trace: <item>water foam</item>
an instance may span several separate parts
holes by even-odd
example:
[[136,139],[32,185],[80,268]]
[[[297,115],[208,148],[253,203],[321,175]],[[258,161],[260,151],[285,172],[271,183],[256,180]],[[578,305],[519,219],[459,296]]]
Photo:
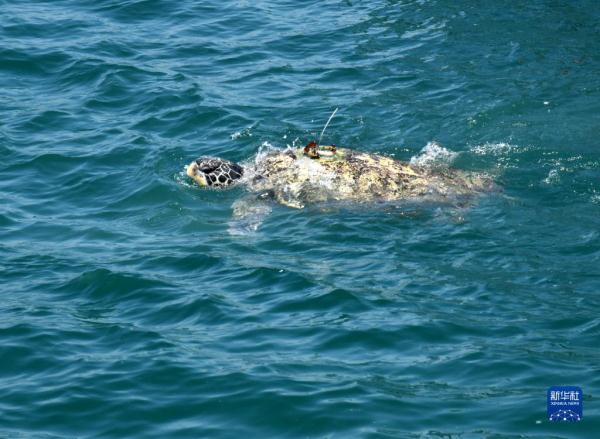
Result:
[[242,138],[248,137],[252,137],[253,136],[252,131],[251,131],[253,127],[249,127],[239,131],[235,132],[229,136],[232,140],[236,140]]
[[283,150],[283,149],[275,146],[268,141],[264,141],[259,147],[257,152],[254,157],[250,158],[246,160],[241,163],[244,169],[244,173],[241,182],[244,183],[251,182],[260,172],[261,166],[266,156],[274,152],[279,152]]
[[558,184],[560,181],[560,177],[559,170],[557,169],[551,169],[548,174],[546,178],[542,181],[546,184],[549,185]]
[[457,155],[458,154],[445,148],[435,141],[427,143],[424,148],[420,151],[418,155],[414,156],[410,159],[410,164],[426,168],[447,167],[451,164]]
[[187,176],[187,170],[185,165],[182,170],[176,173],[175,173],[174,177],[173,177],[176,183],[182,186],[189,188],[197,188],[197,184],[192,182],[194,181],[193,180]]
[[477,155],[485,156],[489,155],[496,156],[503,156],[516,151],[524,151],[524,149],[512,144],[504,142],[497,143],[486,143],[482,145],[478,145],[471,148],[471,152]]
[[307,157],[302,157],[293,163],[298,169],[299,174],[307,176],[311,185],[329,190],[333,190],[334,188],[335,173],[325,170],[325,168],[315,161]]

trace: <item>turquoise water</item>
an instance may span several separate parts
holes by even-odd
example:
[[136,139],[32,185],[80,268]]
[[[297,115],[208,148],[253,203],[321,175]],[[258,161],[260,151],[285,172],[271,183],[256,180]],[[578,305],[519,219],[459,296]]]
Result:
[[[591,438],[600,430],[600,147],[600,7],[597,1],[399,1],[256,1],[65,0],[59,1],[0,1],[0,285],[0,437],[174,437]],[[470,206],[324,206],[297,210],[276,205],[256,233],[230,234],[231,205],[244,191],[204,191],[189,184],[181,169],[199,155],[217,155],[232,160],[251,159],[262,146],[300,145],[316,137],[333,108],[341,108],[325,136],[328,142],[408,160],[433,140],[445,146],[451,166],[491,174],[503,191],[480,198]],[[574,425],[546,422],[546,388],[563,384],[583,387],[584,420]]]

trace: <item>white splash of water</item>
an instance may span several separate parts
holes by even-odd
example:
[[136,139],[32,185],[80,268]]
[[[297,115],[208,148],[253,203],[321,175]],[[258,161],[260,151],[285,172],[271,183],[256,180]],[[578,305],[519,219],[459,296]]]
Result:
[[427,168],[442,167],[448,167],[458,154],[441,146],[438,142],[433,141],[426,144],[426,146],[420,151],[418,155],[411,157],[410,164]]
[[254,160],[254,164],[257,165],[261,163],[263,161],[264,157],[273,152],[278,152],[282,151],[282,149],[275,146],[269,142],[268,141],[264,141],[259,147],[255,157]]
[[249,127],[239,131],[238,131],[230,135],[230,139],[235,140],[246,137],[251,137],[253,136],[252,131],[251,131],[253,127]]
[[481,156],[490,155],[494,156],[505,155],[517,151],[524,151],[517,146],[504,142],[499,143],[486,143],[482,145],[478,145],[471,148],[471,152],[477,155],[483,155]]
[[550,185],[558,183],[560,181],[560,177],[559,170],[557,169],[551,169],[548,174],[548,176],[542,181],[546,184]]
[[240,163],[244,169],[244,173],[239,183],[245,183],[252,182],[257,175],[261,174],[265,157],[273,153],[279,153],[291,148],[288,146],[285,148],[278,147],[265,140],[259,147],[255,156]]
[[310,185],[322,188],[328,190],[334,190],[335,173],[325,170],[325,168],[315,161],[307,157],[302,157],[294,162],[294,166],[297,167],[299,175],[305,176]]
[[197,188],[198,186],[192,179],[187,176],[187,166],[184,166],[182,170],[174,175],[174,179],[177,183],[178,184],[188,188]]

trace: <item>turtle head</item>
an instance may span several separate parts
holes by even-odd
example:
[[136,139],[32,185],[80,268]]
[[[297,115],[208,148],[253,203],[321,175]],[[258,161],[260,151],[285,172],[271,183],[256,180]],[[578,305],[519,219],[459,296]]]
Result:
[[230,185],[241,178],[243,174],[243,167],[233,162],[218,158],[210,157],[200,157],[188,165],[186,171],[187,175],[196,181],[200,186],[217,187],[225,187]]

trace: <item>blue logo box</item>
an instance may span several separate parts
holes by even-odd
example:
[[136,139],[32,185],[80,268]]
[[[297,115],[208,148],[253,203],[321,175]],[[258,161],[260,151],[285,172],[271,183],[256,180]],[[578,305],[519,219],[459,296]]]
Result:
[[547,411],[548,419],[552,422],[576,422],[581,420],[583,416],[583,393],[581,388],[576,386],[551,386],[547,391]]

